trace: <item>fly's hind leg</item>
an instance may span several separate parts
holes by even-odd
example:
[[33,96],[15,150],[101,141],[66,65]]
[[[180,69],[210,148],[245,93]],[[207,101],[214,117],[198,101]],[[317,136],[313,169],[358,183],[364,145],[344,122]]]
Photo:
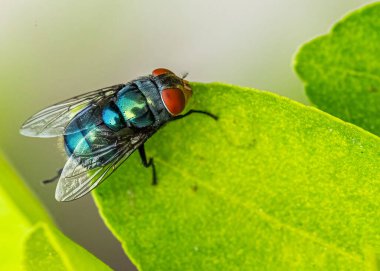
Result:
[[156,171],[154,163],[154,159],[152,157],[148,159],[150,160],[148,162],[145,151],[144,144],[142,144],[138,149],[141,159],[142,163],[146,168],[151,167],[152,167],[152,185],[157,185],[157,180]]
[[63,168],[62,168],[57,171],[57,175],[54,177],[50,179],[44,180],[43,179],[42,184],[46,185],[47,184],[54,182],[59,179],[60,176],[63,170]]

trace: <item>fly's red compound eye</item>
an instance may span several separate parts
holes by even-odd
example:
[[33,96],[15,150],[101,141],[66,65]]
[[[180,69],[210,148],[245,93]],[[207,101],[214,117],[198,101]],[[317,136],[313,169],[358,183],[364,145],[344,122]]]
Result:
[[186,103],[185,97],[183,92],[180,89],[176,88],[167,88],[169,89],[165,89],[161,92],[161,96],[164,103],[166,107],[170,114],[174,116],[178,115],[184,110]]
[[154,70],[153,70],[152,74],[153,76],[157,76],[169,73],[173,74],[174,73],[169,70],[164,68],[159,68]]

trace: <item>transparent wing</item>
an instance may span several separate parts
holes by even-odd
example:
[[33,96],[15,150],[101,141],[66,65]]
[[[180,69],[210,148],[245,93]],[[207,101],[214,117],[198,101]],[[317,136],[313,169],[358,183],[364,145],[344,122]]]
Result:
[[[98,103],[104,99],[113,95],[124,86],[124,84],[120,84],[90,92],[63,101],[40,111],[27,120],[22,126],[20,130],[20,133],[26,136],[35,137],[54,137],[63,135],[65,133],[71,133],[76,131],[65,131],[66,126],[75,115],[79,112],[91,105],[91,109],[94,116],[99,112],[99,108]],[[101,120],[93,118],[88,121],[100,121]]]
[[[102,137],[104,144],[98,145],[91,153],[81,152],[86,148],[85,138],[80,142],[67,162],[64,167],[57,185],[55,197],[59,201],[69,201],[77,199],[83,196],[99,185],[103,181],[119,166],[142,144],[154,133],[154,129],[150,131],[140,132],[127,135],[122,138],[117,139],[109,133],[100,131],[98,135]],[[110,141],[113,144],[109,145]]]

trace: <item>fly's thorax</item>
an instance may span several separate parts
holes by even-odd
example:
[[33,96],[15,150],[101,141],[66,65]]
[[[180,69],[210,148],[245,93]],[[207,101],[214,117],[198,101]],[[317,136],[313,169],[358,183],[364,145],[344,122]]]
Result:
[[138,87],[137,85],[132,82],[127,84],[121,89],[119,91],[116,96],[105,105],[102,112],[102,119],[107,127],[116,132],[117,132],[126,128],[138,129],[148,127],[155,124],[155,117],[151,109],[145,96]]
[[[152,127],[159,127],[163,125],[172,118],[182,113],[192,93],[189,85],[187,81],[180,78],[168,70],[164,69],[155,69],[151,75],[138,78],[128,83],[117,92],[116,95],[107,100],[100,106],[89,107],[78,114],[69,125],[66,130],[79,131],[91,130],[91,125],[96,126],[102,124],[114,132],[118,132],[126,128],[135,129],[140,129]],[[68,153],[72,152],[76,144],[84,134],[76,133],[67,138],[66,145],[68,149]],[[85,127],[81,126],[88,125]]]
[[164,104],[161,98],[160,87],[154,79],[150,76],[143,76],[131,82],[137,86],[137,87],[145,97],[147,105],[154,117],[154,121],[153,126],[160,126],[166,123],[171,117],[170,113],[166,109]]
[[150,126],[155,123],[155,117],[151,109],[148,104],[148,100],[136,84],[129,84],[117,93],[117,98],[115,102],[116,106],[121,114],[122,118],[126,122],[127,127],[142,128]]
[[151,75],[138,78],[126,84],[123,88],[119,90],[114,100],[111,100],[104,108],[102,114],[103,121],[108,127],[114,131],[119,131],[125,127],[140,129],[150,127],[159,127],[163,125],[173,117],[182,113],[186,105],[192,94],[191,89],[187,81],[180,78],[170,71],[165,69],[155,69]]

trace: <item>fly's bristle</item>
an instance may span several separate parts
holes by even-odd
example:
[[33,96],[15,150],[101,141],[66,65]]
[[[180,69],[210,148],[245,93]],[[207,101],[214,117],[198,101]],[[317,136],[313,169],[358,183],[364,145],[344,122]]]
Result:
[[65,146],[64,138],[62,137],[58,137],[57,144],[57,145],[59,151],[66,160],[68,156],[64,146]]

